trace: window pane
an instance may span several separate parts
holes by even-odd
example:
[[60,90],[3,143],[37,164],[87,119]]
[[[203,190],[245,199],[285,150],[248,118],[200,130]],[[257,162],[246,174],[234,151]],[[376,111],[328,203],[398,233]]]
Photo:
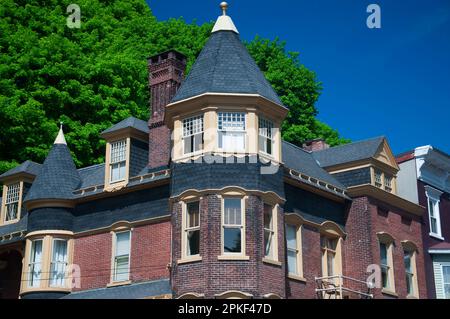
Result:
[[52,261],[51,266],[51,286],[60,286],[58,287],[64,286],[65,273],[67,264],[67,241],[63,240],[54,240],[53,243]]
[[412,273],[411,260],[411,253],[406,251],[404,253],[404,258],[405,268],[406,272]]
[[226,151],[245,151],[245,133],[233,132],[220,132],[219,135],[219,148],[220,148]]
[[375,170],[375,186],[380,187],[382,186],[382,175],[381,171]]
[[116,256],[128,255],[129,254],[130,246],[130,241],[129,243],[130,237],[130,232],[124,232],[120,233],[116,233]]
[[201,230],[196,230],[194,231],[188,231],[187,233],[187,237],[188,241],[187,254],[188,256],[197,255],[199,254],[200,231]]
[[7,187],[7,191],[5,203],[6,214],[5,215],[5,221],[9,221],[14,220],[18,218],[18,206],[20,194],[20,183],[15,183],[17,184],[8,185]]
[[204,136],[203,133],[198,134],[194,135],[194,143],[193,152],[196,152],[202,150],[203,148],[204,141],[203,136]]
[[328,276],[333,276],[334,274],[334,261],[335,257],[333,253],[329,252],[327,254],[327,264]]
[[380,243],[380,261],[381,265],[388,265],[387,256],[387,248],[386,244],[382,243]]
[[127,281],[129,278],[129,257],[128,255],[126,256],[115,257],[115,272],[114,281]]
[[237,228],[224,228],[224,252],[231,253],[240,253],[241,251],[241,229]]
[[385,288],[389,288],[389,283],[388,268],[387,266],[383,266],[382,264],[381,268],[382,282],[382,287]]
[[241,217],[241,199],[237,198],[228,198],[224,200],[224,224],[227,225],[240,225],[242,224]]
[[200,222],[199,209],[199,203],[198,201],[196,202],[192,202],[187,204],[187,227],[189,228],[198,227]]
[[413,285],[412,281],[413,275],[408,273],[406,275],[406,281],[407,291],[408,295],[413,295],[414,293],[413,289]]
[[434,214],[434,204],[432,200],[430,198],[428,202],[429,206],[429,215],[432,217],[436,216]]
[[32,242],[32,246],[30,259],[29,272],[30,272],[29,277],[29,286],[32,287],[39,287],[40,285],[41,275],[42,267],[41,269],[42,255],[42,240],[36,240]]
[[111,163],[116,163],[127,160],[126,159],[126,140],[122,140],[117,142],[111,143]]
[[297,250],[297,227],[293,225],[287,225],[286,228],[286,236],[287,248]]
[[443,272],[444,290],[444,294],[446,299],[450,299],[450,266],[443,266],[442,268]]
[[264,205],[264,228],[271,230],[273,230],[273,210],[272,206],[265,204]]
[[294,274],[298,274],[297,259],[297,252],[292,250],[288,250],[287,252],[288,262],[288,272]]
[[269,230],[265,229],[264,232],[265,253],[265,256],[272,256],[272,251],[273,245],[272,241],[273,237],[273,233]]

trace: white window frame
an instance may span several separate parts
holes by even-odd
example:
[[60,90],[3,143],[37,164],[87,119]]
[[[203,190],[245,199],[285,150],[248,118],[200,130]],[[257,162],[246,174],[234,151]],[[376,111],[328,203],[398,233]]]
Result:
[[[198,254],[188,254],[189,250],[189,233],[195,231],[199,231],[199,238],[201,234],[201,217],[200,204],[200,200],[198,199],[199,200],[194,200],[184,203],[183,202],[184,206],[183,212],[184,216],[183,221],[183,259],[192,259],[200,257],[200,238],[199,241],[199,250]],[[189,227],[189,213],[188,209],[189,205],[193,203],[198,203],[199,208],[198,225],[193,227]]]
[[[264,238],[264,258],[270,260],[274,261],[278,261],[279,257],[278,256],[278,205],[271,205],[264,202],[263,226]],[[266,212],[266,208],[270,210],[271,223],[268,228],[266,228],[265,221]],[[267,253],[266,248],[266,238],[265,236],[266,232],[269,233],[270,249],[269,253]]]
[[[382,279],[381,277],[381,288],[383,289],[390,290],[392,285],[392,282],[393,278],[391,278],[393,269],[392,268],[391,263],[392,255],[391,257],[392,250],[391,243],[384,242],[380,241],[379,243],[380,257],[380,268],[382,272],[384,267],[386,269],[387,283],[386,288],[383,284]],[[381,259],[381,245],[384,245],[386,250],[386,264],[382,264]]]
[[[109,157],[110,161],[109,166],[109,184],[113,184],[125,181],[126,180],[127,170],[127,155],[128,143],[128,139],[122,139],[110,143],[110,152]],[[114,166],[116,166],[120,173],[120,171],[123,164],[124,171],[124,175],[123,177],[116,180],[113,180],[113,172]],[[113,152],[115,152],[115,150],[116,145],[120,145],[120,148],[124,147],[123,148],[123,159],[121,155],[119,159],[116,158],[119,156],[113,156]],[[122,153],[122,150],[118,151],[116,151]]]
[[[435,197],[428,194],[428,193],[426,194],[427,200],[427,206],[429,222],[430,233],[428,234],[431,236],[436,237],[439,239],[443,239],[442,236],[441,224],[440,215],[440,199],[435,198]],[[432,218],[436,219],[436,224],[437,232],[433,232],[432,225]],[[431,216],[431,208],[432,208],[434,216]]]
[[[245,238],[246,234],[245,227],[245,199],[242,197],[237,197],[228,196],[222,197],[222,201],[221,207],[222,205],[221,222],[221,252],[222,256],[245,256],[245,245],[246,247]],[[241,216],[241,221],[240,225],[234,224],[225,224],[225,201],[229,199],[236,199],[240,200]],[[226,252],[224,248],[225,248],[225,229],[227,228],[240,229],[241,235],[241,252]]]
[[[301,278],[303,276],[302,253],[302,225],[300,225],[293,223],[288,223],[290,222],[286,223],[286,229],[289,227],[293,227],[295,230],[296,245],[295,249],[288,246],[287,237],[286,240],[286,266],[288,270],[288,275]],[[288,252],[290,251],[295,253],[296,263],[296,267],[295,272],[290,271],[289,267],[288,256]],[[286,230],[286,235],[284,236],[287,236],[287,232]]]
[[448,264],[441,264],[441,268],[442,286],[442,295],[443,295],[445,299],[450,299],[450,295],[448,296],[446,295],[445,286],[448,285],[450,286],[450,280],[449,282],[445,282],[444,269],[444,267],[446,267],[450,268],[450,263],[446,263]]
[[[22,182],[17,182],[9,185],[5,185],[5,200],[3,209],[4,209],[3,219],[3,223],[7,224],[18,220],[20,217],[22,189]],[[15,218],[8,219],[9,207],[13,207],[15,210]]]
[[[218,136],[217,134],[218,143],[217,145],[220,150],[224,152],[245,152],[247,148],[247,113],[243,112],[231,112],[233,111],[228,112],[217,112],[217,124]],[[230,149],[224,148],[223,143],[223,134],[225,134],[228,133],[243,135],[243,149],[239,149],[235,148]],[[235,128],[227,129],[222,128],[224,122],[237,123],[243,123],[244,128],[242,129]],[[231,116],[231,121],[225,120],[223,119],[229,119]],[[240,120],[233,121],[234,118],[238,119]]]
[[[113,232],[114,243],[113,248],[112,265],[111,282],[114,283],[128,282],[130,280],[131,258],[131,253],[132,235],[132,231],[128,229],[129,230],[122,230]],[[129,239],[128,256],[128,260],[127,279],[123,279],[117,280],[117,258],[120,257],[127,256],[125,255],[121,255],[117,256],[116,254],[117,248],[117,235],[124,233],[129,233]]]
[[[69,264],[69,241],[68,239],[58,238],[52,238],[51,240],[52,244],[52,248],[50,254],[50,277],[51,275],[49,286],[52,287],[66,287],[66,275],[67,268]],[[63,279],[63,283],[62,285],[56,284],[54,284],[54,280],[53,276],[52,265],[56,263],[53,259],[54,254],[55,244],[56,241],[66,242],[66,261],[62,263],[64,263],[63,267],[64,271],[63,272],[64,276]],[[60,263],[62,262],[57,262]]]
[[394,180],[393,176],[388,174],[384,173],[384,177],[383,182],[385,191],[392,193],[393,189],[393,180]]
[[[383,188],[383,172],[380,170],[376,168],[374,170],[374,185],[378,188]],[[377,177],[379,174],[379,180],[378,182]]]
[[[202,152],[204,149],[204,118],[203,114],[201,115],[194,116],[184,119],[182,122],[182,139],[183,155],[190,155]],[[188,152],[185,147],[185,139],[188,138],[192,139],[191,144],[193,148],[193,152]],[[195,150],[196,140],[196,136],[201,135],[202,142],[199,144],[201,146],[199,150]],[[190,125],[190,130],[186,129]]]
[[[264,154],[271,156],[273,156],[274,152],[275,139],[274,134],[274,122],[267,119],[263,117],[259,117],[258,122],[258,150]],[[267,145],[270,140],[271,150],[270,152],[268,152],[267,147]]]
[[[30,251],[30,255],[28,257],[28,276],[27,287],[32,289],[35,288],[40,288],[42,284],[43,280],[42,276],[44,264],[44,248],[45,243],[44,238],[36,238],[31,241]],[[32,260],[34,260],[33,256],[35,251],[35,243],[37,242],[40,241],[41,243],[41,248],[40,261],[38,262]],[[39,276],[36,280],[33,276],[33,275],[35,268],[36,265],[40,265]],[[33,283],[37,283],[36,285]]]

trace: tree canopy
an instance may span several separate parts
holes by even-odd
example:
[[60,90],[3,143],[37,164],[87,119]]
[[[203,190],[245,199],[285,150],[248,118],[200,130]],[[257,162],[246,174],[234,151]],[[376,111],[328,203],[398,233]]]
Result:
[[[67,140],[76,164],[80,167],[104,162],[104,142],[99,136],[100,132],[125,118],[132,116],[146,120],[149,113],[149,101],[147,57],[169,49],[176,49],[188,57],[188,71],[209,36],[213,24],[188,24],[181,18],[158,22],[144,0],[76,0],[81,9],[81,27],[71,29],[66,26],[66,8],[73,1],[49,0],[2,0],[0,6],[0,172],[1,173],[28,159],[43,162],[56,136],[59,124],[63,121]],[[298,53],[286,52],[284,43],[276,39],[272,40],[257,38],[247,44],[250,52],[290,111],[283,127],[283,138],[298,145],[308,139],[323,137],[331,146],[346,142],[336,131],[316,119],[317,111],[315,105],[322,89],[314,74],[299,62]]]

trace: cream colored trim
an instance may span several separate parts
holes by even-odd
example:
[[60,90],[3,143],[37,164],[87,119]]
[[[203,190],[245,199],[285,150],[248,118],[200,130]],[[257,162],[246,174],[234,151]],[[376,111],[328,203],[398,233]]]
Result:
[[405,250],[406,249],[408,251],[413,251],[417,252],[419,250],[418,245],[417,245],[413,242],[409,240],[404,240],[400,242]]
[[265,299],[282,299],[282,297],[277,294],[271,293],[267,294],[266,294],[262,297]]
[[199,231],[201,228],[201,219],[202,215],[200,209],[200,198],[192,198],[194,199],[186,200],[181,202],[182,212],[181,243],[182,247],[181,248],[181,260],[178,261],[178,264],[199,261],[201,261],[201,257],[200,253],[196,255],[187,255],[187,233],[186,229],[187,219],[187,204],[192,203],[199,202]]
[[186,190],[180,194],[172,197],[169,199],[173,202],[185,200],[187,198],[204,196],[210,194],[216,194],[226,196],[243,195],[256,195],[261,197],[265,203],[269,203],[273,205],[278,204],[284,204],[285,199],[281,197],[276,193],[271,191],[267,192],[263,192],[258,190],[251,190],[245,189],[239,186],[228,186],[221,189],[206,189],[202,190],[192,189]]
[[253,297],[253,295],[245,292],[230,290],[232,291],[228,291],[218,294],[215,295],[216,299],[252,299]]
[[[278,237],[279,233],[278,226],[278,210],[279,206],[277,205],[272,205],[269,203],[263,203],[271,207],[272,221],[272,229],[273,233],[272,240],[272,251],[270,256],[264,256],[263,261],[263,262],[270,263],[277,265],[282,265],[279,261],[278,244]],[[265,228],[264,226],[266,225],[263,225],[263,233]]]
[[198,255],[191,257],[186,257],[182,259],[177,260],[177,264],[179,265],[193,263],[200,262],[202,261],[202,257]]
[[[126,228],[120,227],[120,230],[113,230],[110,232],[112,237],[111,254],[110,281],[107,286],[109,287],[129,284],[131,276],[131,259],[133,230],[132,228]],[[121,233],[125,233],[123,232],[128,232],[130,233],[129,238],[129,250],[128,273],[128,279],[124,281],[115,281],[114,279],[115,265],[115,256],[116,248],[117,234]]]
[[[297,227],[296,228],[296,238],[297,248],[296,246],[297,252],[297,273],[292,273],[288,272],[288,277],[290,276],[294,279],[299,280],[303,279],[304,274],[303,265],[303,237],[302,239],[303,232],[303,228],[304,220],[299,216],[295,214],[288,214],[285,217],[285,224]],[[287,253],[287,246],[286,248],[286,255]]]
[[422,216],[425,211],[424,207],[417,204],[413,203],[394,194],[390,193],[378,188],[373,185],[369,184],[365,184],[363,185],[348,187],[347,192],[349,196],[354,197],[364,196],[364,195],[373,197],[391,205],[401,209],[406,212],[418,216]]
[[411,241],[405,240],[401,242],[403,250],[407,252],[411,253],[411,265],[413,276],[413,283],[412,281],[413,287],[413,294],[406,297],[411,298],[419,298],[419,292],[418,279],[417,266],[416,262],[418,249],[417,245]]
[[[70,232],[59,231],[52,231],[47,233],[43,232],[34,232],[28,235],[26,240],[24,258],[23,257],[22,275],[20,291],[20,295],[21,295],[31,292],[70,292],[71,288],[69,284],[68,276],[66,275],[64,286],[60,287],[53,287],[49,284],[51,280],[50,275],[51,264],[53,251],[53,244],[54,240],[67,240],[67,249],[68,265],[73,264],[74,246],[73,239]],[[29,287],[28,282],[30,277],[29,268],[31,254],[32,242],[36,240],[42,240],[41,274],[40,285],[39,287]]]
[[274,265],[277,266],[282,266],[282,263],[278,261],[272,259],[264,258],[262,260],[263,263]]
[[[388,233],[384,232],[378,232],[377,236],[379,243],[386,245],[387,251],[387,260],[389,269],[388,270],[388,279],[389,287],[382,289],[382,293],[391,294],[389,295],[395,294],[396,289],[395,278],[394,262],[393,257],[393,252],[395,240],[393,236]],[[378,248],[380,251],[380,244]]]
[[128,281],[122,281],[116,282],[112,281],[109,283],[107,285],[108,289],[110,287],[115,287],[129,285],[133,282],[130,280],[126,280]]
[[[333,252],[331,249],[323,247],[321,242],[322,274],[325,277],[329,276],[328,271],[328,254],[332,253],[334,254],[333,263],[333,274],[334,276],[343,274],[342,269],[342,243],[343,239],[326,233],[322,233],[322,236],[327,238],[331,240],[336,240],[336,248]],[[344,283],[340,282],[338,277],[333,280],[337,285],[341,285]]]
[[[246,201],[247,197],[226,195],[221,197],[221,255],[217,257],[220,260],[249,260],[249,256],[246,255]],[[224,206],[226,198],[236,198],[241,200],[241,227],[240,225],[241,233],[241,253],[228,253],[224,252],[224,219],[225,211]]]
[[60,208],[74,208],[76,203],[72,200],[56,199],[43,199],[41,200],[34,200],[25,202],[25,205],[28,211],[30,211],[39,208],[45,208],[49,207]]
[[[104,192],[115,192],[120,190],[126,186],[129,182],[130,163],[131,143],[131,137],[123,137],[112,140],[108,140],[106,146],[105,169]],[[117,142],[122,141],[125,140],[126,144],[125,176],[123,180],[115,182],[111,182],[111,144]]]
[[286,276],[290,279],[306,283],[308,281],[305,278],[291,273],[290,273]]
[[341,227],[337,224],[331,221],[326,221],[320,224],[307,220],[298,215],[299,214],[293,213],[285,212],[285,223],[290,224],[296,224],[307,225],[312,227],[318,230],[322,234],[338,237],[340,236],[345,238],[347,235],[347,233],[343,231]]
[[73,237],[74,233],[70,231],[58,230],[43,230],[41,231],[36,231],[28,233],[25,237],[26,238],[32,239],[33,237],[40,236],[50,235],[54,236],[58,236]]
[[[3,185],[3,191],[2,200],[0,208],[0,226],[2,225],[6,225],[16,223],[20,220],[21,216],[22,205],[23,199],[23,191],[24,183],[22,180],[18,181],[16,179],[16,181],[8,183]],[[15,184],[19,184],[19,194],[18,207],[17,218],[14,219],[9,221],[6,221],[6,202],[7,192],[9,187]]]
[[204,294],[192,293],[186,293],[182,295],[177,298],[178,299],[202,299],[204,298]]
[[393,291],[386,289],[383,288],[381,291],[383,295],[384,294],[394,297],[398,297],[398,294],[394,291]]

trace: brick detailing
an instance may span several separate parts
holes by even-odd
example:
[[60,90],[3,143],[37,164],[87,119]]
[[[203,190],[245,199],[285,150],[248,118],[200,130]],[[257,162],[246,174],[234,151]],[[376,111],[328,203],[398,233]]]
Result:
[[150,118],[148,123],[150,131],[149,134],[149,168],[155,168],[168,165],[170,158],[170,130],[164,124],[165,108],[176,93],[183,79],[186,65],[186,57],[180,53],[174,51],[170,51],[150,58],[148,60],[150,99]]
[[312,152],[324,150],[330,148],[330,147],[323,139],[319,138],[320,139],[316,139],[308,141],[307,141],[302,145],[303,149]]
[[[169,277],[169,271],[167,267],[170,261],[170,221],[163,222],[136,227],[132,230],[131,241],[130,278],[131,282],[140,282],[160,279]],[[74,264],[80,265],[81,271],[81,289],[73,289],[76,291],[98,288],[105,288],[110,281],[112,265],[112,234],[109,232],[77,238],[75,239],[74,248]]]
[[[200,202],[201,219],[200,223],[201,227],[200,252],[203,261],[187,264],[179,264],[175,263],[181,258],[181,203],[174,203],[173,208],[173,262],[172,283],[175,297],[188,293],[204,294],[206,298],[214,298],[218,294],[231,290],[235,290],[249,293],[258,298],[270,293],[275,293],[285,298],[285,271],[284,264],[282,267],[263,264],[262,259],[264,255],[263,224],[263,202],[259,197],[251,195],[246,200],[246,254],[250,257],[250,261],[229,261],[217,260],[221,253],[221,199],[216,195],[209,195],[202,198]],[[279,258],[284,262],[284,238],[282,209],[279,213]]]

